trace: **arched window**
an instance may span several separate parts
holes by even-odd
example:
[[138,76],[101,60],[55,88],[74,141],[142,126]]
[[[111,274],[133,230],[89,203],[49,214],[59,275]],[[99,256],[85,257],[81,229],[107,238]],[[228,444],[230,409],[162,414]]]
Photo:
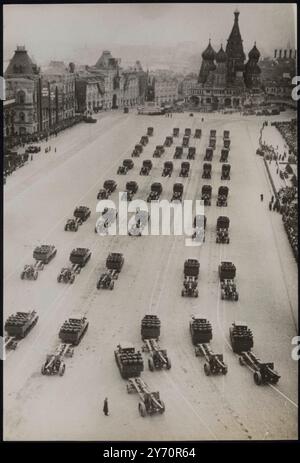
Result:
[[25,122],[25,114],[22,112],[19,113],[19,118],[20,122]]
[[18,90],[17,97],[17,103],[20,104],[24,104],[25,102],[25,92],[21,90],[19,92]]

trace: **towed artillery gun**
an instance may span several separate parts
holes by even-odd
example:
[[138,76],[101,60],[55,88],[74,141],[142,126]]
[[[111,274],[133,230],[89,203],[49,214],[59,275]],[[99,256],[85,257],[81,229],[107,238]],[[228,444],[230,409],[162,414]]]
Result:
[[183,155],[183,147],[181,146],[176,146],[175,151],[173,158],[176,159],[181,159]]
[[150,390],[146,383],[140,378],[132,377],[134,378],[129,378],[127,386],[127,392],[130,393],[135,392],[139,394],[140,400],[138,407],[141,416],[144,417],[148,414],[150,415],[158,413],[162,414],[165,410],[164,402],[160,399],[160,395],[158,391],[156,392],[150,392]]
[[208,179],[212,179],[211,178],[212,165],[209,163],[204,163],[203,165],[203,169],[202,178]]
[[148,127],[147,130],[147,136],[153,136],[154,132],[154,128],[152,127]]
[[184,188],[182,183],[175,183],[173,186],[173,195],[171,199],[171,201],[178,201],[182,202],[183,194],[183,188]]
[[171,136],[167,136],[164,143],[164,146],[169,147],[173,144],[173,137]]
[[148,360],[148,366],[150,371],[159,370],[163,368],[170,369],[171,367],[171,362],[169,358],[165,349],[161,349],[156,339],[150,339],[145,339],[142,347],[142,351],[150,353],[150,357]]
[[97,283],[97,289],[108,289],[113,290],[114,286],[114,280],[117,280],[120,272],[124,263],[124,259],[123,254],[119,253],[110,253],[106,260],[106,265],[107,271],[101,274]]
[[227,207],[227,201],[229,190],[230,189],[226,186],[220,186],[218,190],[218,195],[216,205],[220,207]]
[[201,343],[196,345],[195,350],[195,355],[204,357],[206,362],[204,364],[204,373],[208,376],[213,373],[213,375],[222,373],[223,375],[227,374],[228,368],[226,364],[224,363],[223,354],[217,354],[213,352],[209,344],[205,343]]
[[207,147],[209,148],[206,148],[205,156],[204,157],[204,161],[206,161],[211,162],[213,158],[213,149],[211,147]]
[[196,130],[195,128],[194,138],[196,138],[200,139],[202,135],[202,130],[198,128]]
[[163,145],[157,145],[153,154],[153,158],[160,158],[164,152],[165,150]]
[[198,279],[200,267],[199,261],[195,259],[187,259],[184,264],[184,275],[183,288],[181,294],[184,298],[185,296],[192,297],[198,297],[199,294],[197,286],[198,286]]
[[216,239],[216,243],[226,243],[228,244],[230,240],[228,231],[230,222],[229,218],[226,216],[219,216],[217,220],[216,229],[217,234]]
[[134,157],[139,157],[140,155],[143,151],[143,145],[141,144],[136,144],[133,151],[131,156]]
[[204,344],[209,343],[212,338],[212,328],[211,324],[208,320],[203,318],[202,319],[200,315],[194,315],[193,317],[192,315],[192,319],[190,322],[190,331],[192,339],[192,341],[195,346],[199,344]]
[[222,148],[221,151],[220,162],[225,163],[228,161],[229,151],[228,149],[224,148]]
[[71,267],[63,267],[58,276],[56,281],[60,282],[73,284],[75,279],[76,275],[80,273],[82,268],[86,265],[89,260],[91,256],[91,251],[87,248],[76,248],[71,251],[70,257]]
[[204,185],[202,186],[201,195],[201,200],[205,201],[204,202],[204,206],[209,206],[211,205],[212,187],[211,185]]
[[144,160],[140,171],[140,175],[143,175],[148,176],[151,170],[153,165],[151,160]]
[[194,160],[196,155],[196,148],[191,146],[188,149],[187,159],[189,159]]
[[249,351],[245,351],[240,353],[239,361],[240,365],[248,367],[253,373],[253,378],[256,385],[267,384],[277,384],[280,378],[280,376],[274,368],[274,362],[262,363],[250,349]]
[[170,161],[166,161],[164,164],[162,175],[164,177],[168,176],[171,177],[173,170],[173,163]]
[[47,355],[46,360],[41,369],[41,374],[49,376],[56,375],[63,376],[65,371],[66,366],[64,361],[64,357],[72,357],[74,353],[73,346],[68,343],[61,343],[57,348],[53,354]]
[[221,176],[221,180],[230,180],[230,175],[231,165],[229,164],[224,164],[222,165]]
[[178,137],[179,135],[179,128],[173,128],[173,137]]
[[141,337],[143,341],[146,339],[153,339],[158,340],[160,335],[161,322],[157,316],[158,315],[145,315],[142,320],[141,323]]
[[66,224],[64,228],[66,232],[67,231],[73,231],[77,232],[80,225],[84,222],[89,218],[91,214],[91,210],[88,207],[84,206],[80,206],[75,209],[73,214],[75,218],[68,219]]
[[128,232],[129,237],[130,236],[142,236],[142,232],[143,230],[146,226],[150,219],[150,215],[148,211],[142,210],[138,208],[135,215],[135,222],[132,226]]
[[33,252],[33,257],[35,260],[35,264],[26,264],[21,274],[21,279],[36,280],[38,277],[38,271],[43,270],[45,265],[46,265],[55,257],[57,253],[57,248],[53,245],[42,245],[36,247]]
[[140,351],[136,351],[134,347],[129,344],[125,344],[121,345],[119,344],[114,352],[116,362],[120,372],[122,378],[126,379],[134,377],[138,377],[144,369],[144,365],[142,355]]
[[27,312],[18,312],[9,316],[5,323],[4,328],[7,334],[5,338],[5,348],[15,350],[18,344],[19,340],[25,338],[29,332],[36,324],[39,318],[35,310]]
[[181,163],[181,169],[179,175],[179,176],[183,177],[187,177],[189,176],[190,164],[190,163],[185,161]]
[[151,185],[151,190],[148,196],[147,201],[148,202],[155,201],[159,200],[161,194],[163,190],[161,183],[157,182],[156,182]]

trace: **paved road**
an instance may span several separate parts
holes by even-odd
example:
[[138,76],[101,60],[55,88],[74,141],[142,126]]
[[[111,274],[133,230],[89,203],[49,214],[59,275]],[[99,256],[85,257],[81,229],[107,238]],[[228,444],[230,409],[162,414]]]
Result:
[[[5,187],[4,238],[5,285],[4,289],[5,317],[17,310],[35,308],[41,318],[33,331],[5,360],[4,395],[5,416],[4,429],[6,439],[156,440],[248,439],[295,439],[297,435],[297,364],[291,358],[291,338],[297,334],[297,269],[279,216],[268,211],[268,200],[271,189],[260,158],[255,155],[261,119],[249,117],[242,119],[232,116],[206,116],[202,125],[199,116],[176,115],[172,118],[139,116],[111,113],[101,117],[97,124],[77,126],[55,138],[56,153],[38,155],[35,160],[9,178]],[[163,199],[171,199],[173,183],[177,180],[184,182],[184,198],[199,199],[203,183],[211,183],[213,190],[212,206],[206,208],[207,230],[205,245],[196,248],[186,247],[184,236],[143,237],[115,236],[102,237],[95,234],[97,192],[107,178],[115,178],[119,186],[111,198],[116,201],[127,180],[136,180],[139,185],[139,198],[146,199],[152,182],[159,181],[163,184]],[[126,382],[122,380],[114,361],[113,352],[118,343],[126,340],[140,347],[140,320],[147,313],[157,313],[162,321],[161,345],[167,349],[172,361],[172,370],[151,373],[146,366],[142,376],[152,390],[159,390],[167,408],[165,414],[142,419],[137,412],[138,397],[126,394]],[[176,125],[183,132],[184,127],[202,127],[203,137],[193,142],[197,150],[196,160],[191,162],[191,176],[185,180],[178,177],[180,162],[175,160],[175,169],[171,178],[161,178],[163,162],[173,157],[174,145],[159,159],[154,159],[151,177],[140,177],[139,170],[143,159],[151,158],[155,145],[160,144]],[[240,366],[229,345],[228,330],[234,320],[245,320],[254,332],[254,350],[262,360],[273,361],[282,377],[276,387],[257,387],[247,369]],[[65,377],[43,377],[40,371],[46,355],[56,348],[58,328],[68,316],[86,314],[90,323],[87,334],[71,359],[67,359]],[[224,353],[229,370],[227,376],[205,377],[203,370],[203,361],[195,356],[188,329],[190,317],[197,312],[208,318],[213,326],[213,350]],[[20,272],[24,263],[31,262],[34,245],[53,242],[58,250],[56,258],[40,273],[37,282],[21,281]],[[67,264],[70,251],[76,246],[88,247],[93,251],[91,260],[72,286],[56,283],[60,268]],[[109,251],[124,252],[125,265],[113,291],[96,290],[96,283]],[[217,273],[219,261],[228,259],[235,263],[240,298],[238,302],[221,301]],[[200,259],[199,299],[181,298],[183,262],[190,257]],[[127,177],[116,175],[117,166],[127,157],[149,124],[154,127],[154,135]],[[218,144],[213,161],[212,181],[201,179],[203,158],[210,128],[217,128]],[[232,143],[230,154],[232,173],[230,182],[220,181],[221,166],[219,156],[224,128],[230,130]],[[77,233],[65,233],[64,223],[79,203],[92,208],[92,215]],[[215,228],[217,217],[223,214],[230,216],[230,245],[215,244]],[[228,208],[216,208],[217,189],[223,183],[230,187]],[[102,404],[105,395],[109,398],[110,417],[103,417]],[[264,193],[265,202],[260,202],[260,193]]]

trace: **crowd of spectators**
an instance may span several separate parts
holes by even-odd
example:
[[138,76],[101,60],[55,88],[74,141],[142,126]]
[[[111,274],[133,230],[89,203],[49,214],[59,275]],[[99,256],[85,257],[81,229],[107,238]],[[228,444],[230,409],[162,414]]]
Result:
[[281,204],[281,209],[284,226],[296,260],[298,263],[298,212],[297,187],[287,187],[282,189],[278,192],[278,196]]
[[290,121],[274,122],[273,124],[279,131],[284,139],[288,147],[290,153],[288,154],[291,154],[297,157],[297,123],[296,119],[294,119]]

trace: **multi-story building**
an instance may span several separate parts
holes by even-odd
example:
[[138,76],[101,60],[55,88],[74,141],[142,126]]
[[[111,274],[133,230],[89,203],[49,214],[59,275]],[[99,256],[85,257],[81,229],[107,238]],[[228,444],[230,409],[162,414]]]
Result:
[[15,132],[19,135],[32,134],[38,132],[38,96],[40,71],[30,58],[24,46],[18,46],[13,57],[10,61],[5,74],[6,93],[13,94],[15,99],[14,116],[14,126]]
[[106,50],[102,53],[95,66],[86,68],[84,72],[78,72],[76,76],[76,89],[77,107],[80,112],[85,111],[92,112],[98,109],[112,109],[120,107],[132,107],[144,101],[146,90],[146,74],[143,70],[141,64],[137,61],[134,66],[127,69],[120,68],[121,59],[112,57],[111,52]]
[[154,99],[155,103],[159,105],[166,104],[171,104],[178,99],[178,82],[176,78],[166,77],[154,77]]
[[16,99],[11,96],[6,94],[6,98],[3,102],[3,136],[5,143],[5,147],[8,148],[11,146],[15,132],[15,100]]

